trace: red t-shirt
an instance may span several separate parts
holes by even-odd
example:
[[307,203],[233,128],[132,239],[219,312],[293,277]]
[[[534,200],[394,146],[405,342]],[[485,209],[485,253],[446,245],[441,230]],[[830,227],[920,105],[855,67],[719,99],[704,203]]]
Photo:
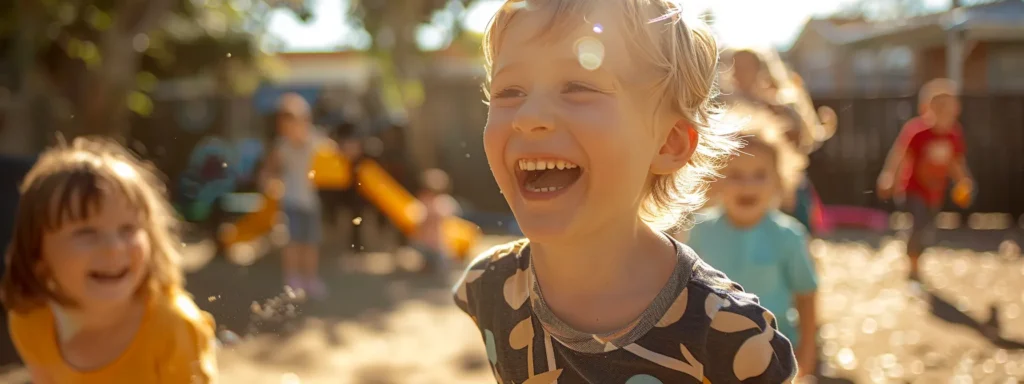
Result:
[[906,194],[921,197],[932,207],[938,207],[943,203],[951,166],[962,159],[965,151],[965,145],[960,124],[955,125],[951,130],[944,132],[937,132],[921,118],[914,118],[907,123],[902,130],[897,145],[906,145],[906,155],[904,159],[904,165],[900,179],[902,188]]

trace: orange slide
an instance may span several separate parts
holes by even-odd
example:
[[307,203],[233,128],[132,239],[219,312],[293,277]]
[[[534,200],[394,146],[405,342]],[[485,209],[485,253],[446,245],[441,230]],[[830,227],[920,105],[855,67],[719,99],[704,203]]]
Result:
[[[367,159],[360,162],[355,169],[358,190],[368,201],[378,207],[404,235],[409,236],[415,232],[424,215],[424,208],[414,196],[404,188],[375,161]],[[227,226],[220,234],[220,238],[225,247],[259,238],[271,230],[276,220],[279,207],[276,199],[265,197],[265,203],[260,210],[244,216],[233,225]],[[334,147],[325,147],[316,153],[311,166],[310,177],[319,189],[344,189],[350,187],[350,164]],[[458,259],[464,259],[468,254],[472,246],[482,234],[478,226],[461,218],[453,217],[443,223],[446,240]]]

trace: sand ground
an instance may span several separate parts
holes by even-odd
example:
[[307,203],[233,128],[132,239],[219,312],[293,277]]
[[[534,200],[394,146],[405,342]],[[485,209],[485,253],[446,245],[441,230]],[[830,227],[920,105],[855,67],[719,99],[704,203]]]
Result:
[[[328,256],[325,266],[330,269],[332,298],[319,306],[300,302],[282,293],[274,257],[265,257],[246,267],[218,259],[198,261],[189,277],[189,287],[199,304],[217,317],[224,343],[219,360],[223,383],[492,383],[480,337],[472,322],[451,303],[448,286],[457,276],[432,277],[402,271],[403,264],[413,264],[415,260],[384,253],[372,253],[357,257]],[[929,250],[923,262],[926,289],[916,289],[903,278],[906,268],[902,242],[893,238],[859,233],[838,234],[827,240],[815,240],[811,245],[820,275],[820,303],[822,366],[819,382],[854,383],[1013,383],[1024,380],[1024,346],[1013,340],[1024,341],[1024,262],[1013,240],[1017,234],[973,232],[943,234],[946,245]],[[25,371],[14,365],[0,375],[0,383],[26,383]],[[986,327],[993,305],[998,309],[999,328]],[[505,238],[489,237],[481,249]]]

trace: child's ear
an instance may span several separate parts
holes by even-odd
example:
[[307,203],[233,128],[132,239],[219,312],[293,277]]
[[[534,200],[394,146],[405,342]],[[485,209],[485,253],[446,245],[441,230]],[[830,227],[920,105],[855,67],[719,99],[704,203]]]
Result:
[[651,172],[657,175],[669,175],[674,173],[683,167],[688,163],[698,144],[699,136],[695,127],[687,121],[681,119],[674,124],[668,133],[658,153],[655,157],[651,165]]

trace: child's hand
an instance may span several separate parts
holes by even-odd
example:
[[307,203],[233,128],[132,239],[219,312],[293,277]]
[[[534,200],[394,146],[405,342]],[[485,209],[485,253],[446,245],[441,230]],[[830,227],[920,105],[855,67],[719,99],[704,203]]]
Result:
[[893,192],[894,178],[892,174],[888,172],[883,172],[878,178],[876,188],[876,193],[880,199],[887,200],[891,197]]
[[263,190],[266,196],[274,200],[280,199],[284,194],[284,183],[280,179],[274,178],[269,178],[264,180],[263,185]]
[[974,184],[972,180],[968,178],[964,178],[955,185],[950,196],[955,204],[962,208],[967,208],[971,202],[973,194]]

